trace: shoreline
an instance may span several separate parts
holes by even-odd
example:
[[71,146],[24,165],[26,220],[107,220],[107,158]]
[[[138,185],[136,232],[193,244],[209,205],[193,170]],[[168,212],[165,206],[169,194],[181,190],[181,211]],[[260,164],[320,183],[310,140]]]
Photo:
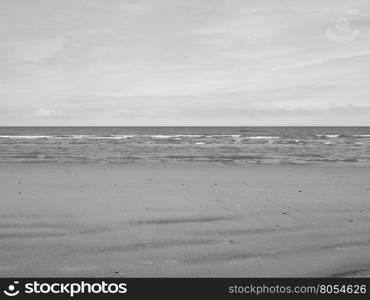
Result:
[[253,167],[260,168],[278,167],[287,168],[293,167],[312,168],[370,168],[370,164],[354,163],[350,162],[312,163],[300,163],[286,162],[270,163],[242,162],[238,163],[234,162],[222,162],[214,161],[216,162],[194,161],[172,161],[174,162],[167,161],[163,162],[157,161],[146,161],[124,162],[91,161],[0,161],[0,166],[10,166],[14,165],[16,166],[29,165],[52,166],[61,166],[59,167],[67,166],[71,167],[78,166],[104,167],[104,166],[112,168],[130,167],[147,168],[175,168],[182,167],[186,168],[195,167],[206,167],[226,168],[228,167],[243,168]]
[[0,163],[0,192],[2,196],[0,227],[0,277],[40,276],[63,277],[76,276],[109,277],[113,276],[152,277],[289,277],[370,276],[370,233],[370,180],[370,168],[365,166],[239,165],[220,165],[191,163],[167,165],[159,164],[123,164],[33,163]]

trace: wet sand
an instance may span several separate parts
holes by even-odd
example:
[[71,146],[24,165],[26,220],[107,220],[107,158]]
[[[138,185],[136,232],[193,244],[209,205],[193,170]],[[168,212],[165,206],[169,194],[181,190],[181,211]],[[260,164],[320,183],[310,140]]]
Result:
[[343,277],[370,276],[370,167],[262,166],[251,165],[237,166],[211,166],[194,164],[176,165],[99,165],[30,163],[26,164],[3,164],[0,169],[0,276],[150,276],[188,276],[193,277],[206,276],[265,277],[298,276]]

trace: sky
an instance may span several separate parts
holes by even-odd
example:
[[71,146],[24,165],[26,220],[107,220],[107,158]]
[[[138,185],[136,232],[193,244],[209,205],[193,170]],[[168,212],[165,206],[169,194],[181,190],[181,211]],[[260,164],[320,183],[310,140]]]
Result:
[[0,126],[214,126],[296,126],[300,125],[317,126],[370,126],[370,0],[257,0],[31,0],[0,0]]

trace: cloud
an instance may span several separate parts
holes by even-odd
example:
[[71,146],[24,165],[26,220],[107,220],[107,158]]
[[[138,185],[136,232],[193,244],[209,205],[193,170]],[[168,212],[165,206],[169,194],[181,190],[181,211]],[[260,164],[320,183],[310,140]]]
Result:
[[35,115],[41,117],[48,117],[61,116],[62,114],[63,113],[59,110],[47,108],[41,108],[35,111]]
[[55,57],[58,53],[62,51],[66,43],[66,39],[62,38],[54,38],[50,39],[42,39],[27,41],[23,41],[11,42],[7,44],[7,55],[10,63],[14,64],[21,63],[42,63],[51,58]]

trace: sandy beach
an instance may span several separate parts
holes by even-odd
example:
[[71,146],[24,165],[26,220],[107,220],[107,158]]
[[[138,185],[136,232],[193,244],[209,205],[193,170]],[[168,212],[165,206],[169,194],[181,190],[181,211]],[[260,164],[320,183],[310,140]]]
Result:
[[370,276],[370,167],[223,165],[180,164],[176,165],[107,165],[101,164],[1,163],[0,171],[0,276],[116,276],[197,277],[202,276],[259,277],[304,276],[343,277]]

